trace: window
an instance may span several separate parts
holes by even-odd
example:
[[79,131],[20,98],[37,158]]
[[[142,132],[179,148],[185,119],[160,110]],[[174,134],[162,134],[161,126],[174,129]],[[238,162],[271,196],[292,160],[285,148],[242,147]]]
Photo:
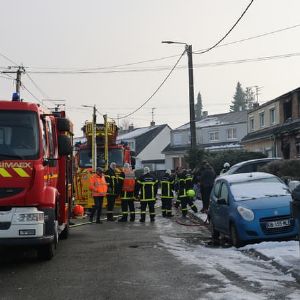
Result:
[[273,109],[270,109],[270,125],[276,124],[275,123],[275,108],[271,108]]
[[237,128],[229,128],[227,131],[227,138],[228,140],[235,139],[237,138],[236,129]]
[[53,158],[55,153],[53,152],[55,151],[54,148],[54,143],[52,129],[52,125],[50,120],[47,120],[48,133],[49,147],[49,157],[52,158]]
[[27,111],[18,111],[0,110],[0,161],[3,157],[6,159],[35,159],[38,157],[39,149],[39,135],[38,118],[36,113]]
[[181,133],[177,133],[173,135],[173,144],[176,145],[181,145],[182,143],[182,137]]
[[220,199],[224,199],[226,202],[227,204],[228,202],[228,189],[225,183],[223,182],[221,187],[220,194]]
[[254,118],[250,118],[249,121],[249,125],[250,131],[253,131],[254,129]]
[[219,132],[217,131],[213,132],[210,132],[209,135],[209,140],[212,141],[218,141],[219,139]]
[[264,112],[262,112],[259,114],[259,118],[260,126],[261,128],[265,126],[265,117]]
[[221,184],[221,181],[219,181],[214,185],[214,189],[213,192],[214,196],[218,198],[220,188]]

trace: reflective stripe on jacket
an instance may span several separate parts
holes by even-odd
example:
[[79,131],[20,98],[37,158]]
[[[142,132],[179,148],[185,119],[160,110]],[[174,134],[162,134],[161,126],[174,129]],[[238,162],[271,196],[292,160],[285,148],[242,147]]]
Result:
[[164,198],[173,198],[174,182],[174,178],[167,174],[166,175],[165,174],[160,182],[161,184],[161,197]]
[[158,182],[156,178],[150,174],[145,174],[138,179],[136,185],[136,198],[138,195],[140,191],[140,201],[155,201],[158,188]]

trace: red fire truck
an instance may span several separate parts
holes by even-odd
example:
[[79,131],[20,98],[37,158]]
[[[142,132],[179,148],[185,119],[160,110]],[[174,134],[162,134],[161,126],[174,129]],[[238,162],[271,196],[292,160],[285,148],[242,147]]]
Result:
[[[115,162],[117,166],[117,174],[121,172],[123,166],[126,162],[132,165],[133,169],[135,164],[134,153],[126,144],[117,144],[116,141],[118,130],[118,128],[114,122],[107,122],[107,128],[105,128],[105,124],[97,124],[95,133],[97,146],[96,154],[97,166],[106,169],[111,162]],[[74,179],[75,183],[75,195],[76,203],[83,206],[86,210],[90,208],[94,205],[94,202],[91,191],[89,189],[89,179],[93,172],[92,168],[93,158],[92,144],[93,126],[92,122],[87,122],[82,129],[86,140],[84,143],[77,145],[77,152],[75,156],[75,162],[76,170]],[[107,158],[105,154],[105,148],[107,148]],[[105,138],[105,132],[107,132],[107,138]]]
[[58,111],[52,112],[43,110],[38,104],[15,101],[0,101],[0,245],[4,246],[25,245],[36,247],[38,255],[41,259],[51,259],[55,252],[59,238],[67,238],[69,231],[69,220],[73,190],[72,185],[72,123],[67,119],[64,111]]

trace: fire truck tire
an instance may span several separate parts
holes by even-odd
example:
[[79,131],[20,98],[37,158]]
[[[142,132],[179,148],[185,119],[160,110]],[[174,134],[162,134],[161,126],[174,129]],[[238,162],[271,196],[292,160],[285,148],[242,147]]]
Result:
[[58,242],[58,222],[56,221],[54,221],[53,226],[54,226],[53,230],[54,234],[54,238],[53,242],[45,245],[40,246],[37,250],[37,254],[39,259],[44,260],[50,260],[54,257]]
[[64,118],[57,118],[57,127],[58,131],[68,131],[68,133],[71,129],[70,121],[68,119]]

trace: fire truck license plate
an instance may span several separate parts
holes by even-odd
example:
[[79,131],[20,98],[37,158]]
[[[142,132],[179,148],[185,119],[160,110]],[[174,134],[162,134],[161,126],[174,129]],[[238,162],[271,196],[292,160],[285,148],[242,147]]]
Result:
[[278,228],[283,227],[290,226],[290,220],[288,219],[283,219],[285,220],[281,220],[270,222],[269,221],[266,225],[267,228]]

